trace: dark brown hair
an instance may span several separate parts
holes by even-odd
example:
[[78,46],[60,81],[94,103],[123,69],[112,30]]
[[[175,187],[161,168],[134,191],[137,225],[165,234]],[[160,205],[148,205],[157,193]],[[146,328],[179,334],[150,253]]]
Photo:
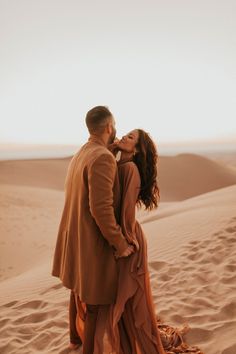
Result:
[[99,132],[98,133],[102,132],[105,126],[108,122],[109,120],[112,116],[112,114],[108,108],[109,107],[103,106],[96,106],[87,112],[86,117],[86,124],[88,129],[91,134],[95,133]]
[[138,168],[140,174],[141,180],[141,187],[138,199],[138,204],[140,207],[143,202],[145,209],[151,210],[157,208],[160,198],[160,193],[157,181],[157,166],[158,156],[156,147],[154,143],[148,133],[141,129],[138,129],[138,135],[139,133],[138,141],[136,145],[137,151],[134,157],[134,161]]

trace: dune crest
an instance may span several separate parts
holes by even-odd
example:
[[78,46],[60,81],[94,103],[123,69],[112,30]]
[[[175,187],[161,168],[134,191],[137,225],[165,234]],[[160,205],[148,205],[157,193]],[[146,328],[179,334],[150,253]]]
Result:
[[[174,156],[161,156],[159,162],[159,179],[161,194],[161,202],[167,202],[178,201],[182,200],[217,189],[223,188],[236,183],[236,169],[227,165],[222,162],[213,161],[206,157],[193,154],[181,154]],[[60,190],[64,190],[64,182],[69,162],[71,158],[50,159],[26,160],[0,161],[0,184],[9,184],[30,186]]]
[[180,154],[176,156],[166,156],[160,157],[159,166],[159,177],[161,192],[161,198],[163,202],[178,201],[193,197],[202,194],[231,185],[236,184],[236,170],[233,168],[217,161],[213,161],[203,156],[192,154]]

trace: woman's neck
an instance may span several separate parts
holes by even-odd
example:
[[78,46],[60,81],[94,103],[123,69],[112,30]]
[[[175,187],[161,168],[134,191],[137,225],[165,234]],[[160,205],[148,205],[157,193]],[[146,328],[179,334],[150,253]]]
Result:
[[133,161],[131,160],[133,160],[133,153],[131,152],[121,151],[121,156],[119,162]]

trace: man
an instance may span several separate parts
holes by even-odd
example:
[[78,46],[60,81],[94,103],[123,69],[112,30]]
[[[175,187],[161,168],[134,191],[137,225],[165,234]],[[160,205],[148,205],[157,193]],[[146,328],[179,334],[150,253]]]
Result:
[[93,352],[97,313],[100,305],[111,304],[115,302],[118,283],[117,265],[114,257],[127,257],[134,251],[133,246],[129,245],[123,235],[116,219],[119,214],[119,183],[115,158],[107,148],[114,140],[116,134],[114,117],[106,106],[97,106],[88,111],[86,118],[86,123],[90,136],[88,142],[75,154],[70,163],[67,174],[65,186],[65,203],[59,228],[57,242],[54,257],[52,275],[59,277],[65,287],[71,289],[70,306],[70,348],[74,349],[82,343],[76,330],[76,295],[86,304],[86,313],[83,346],[83,354],[92,354]]

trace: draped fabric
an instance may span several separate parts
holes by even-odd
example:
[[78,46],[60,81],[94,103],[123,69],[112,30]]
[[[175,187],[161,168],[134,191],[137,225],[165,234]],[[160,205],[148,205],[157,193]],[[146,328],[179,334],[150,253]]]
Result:
[[[183,342],[182,335],[186,328],[181,331],[164,325],[157,321],[151,291],[148,267],[147,252],[147,245],[145,237],[141,227],[135,218],[135,208],[140,187],[140,178],[138,170],[136,166],[132,161],[118,165],[122,199],[120,223],[122,227],[122,231],[128,242],[135,246],[135,253],[126,258],[121,258],[117,260],[118,272],[118,289],[115,303],[111,305],[100,305],[97,320],[94,347],[94,354],[153,354],[192,353],[203,354],[196,348],[190,348]],[[77,296],[77,331],[83,341],[84,322],[86,311],[86,306]]]
[[[164,354],[165,352],[162,345],[158,328],[151,296],[150,283],[147,267],[146,252],[146,243],[138,224],[136,228],[139,251],[130,257],[126,258],[122,258],[117,261],[119,270],[119,275],[117,299],[115,304],[100,306],[97,321],[95,337],[94,354],[110,353],[119,354]],[[77,329],[83,341],[83,334],[86,305],[80,302],[78,297],[77,302],[79,316],[77,320]],[[141,253],[144,257],[139,257]]]

